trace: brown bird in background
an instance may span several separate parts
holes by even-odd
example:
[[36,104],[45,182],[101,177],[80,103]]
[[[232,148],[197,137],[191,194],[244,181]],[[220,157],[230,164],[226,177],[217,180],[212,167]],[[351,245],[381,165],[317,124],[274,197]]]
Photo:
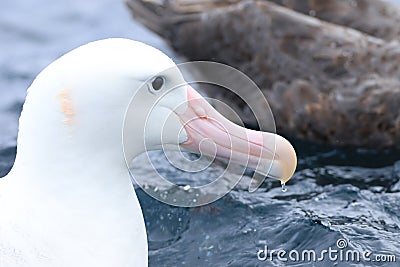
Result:
[[[321,143],[369,147],[400,147],[400,7],[386,0],[270,0],[229,0],[225,1],[213,0],[127,0],[127,4],[135,18],[167,40],[177,52],[192,60],[209,60],[227,64],[242,71],[255,81],[267,98],[274,115],[278,132],[294,137]],[[248,125],[256,125],[255,117],[249,116],[250,110],[237,96],[227,90],[209,86],[203,88],[207,95],[229,104]]]

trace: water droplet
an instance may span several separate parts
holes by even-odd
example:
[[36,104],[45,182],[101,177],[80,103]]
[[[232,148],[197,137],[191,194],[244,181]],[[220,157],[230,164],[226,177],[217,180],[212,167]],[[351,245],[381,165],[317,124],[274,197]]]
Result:
[[281,183],[282,191],[282,192],[286,192],[287,190],[286,184],[285,183]]
[[183,190],[187,191],[191,188],[190,185],[185,185],[183,188]]

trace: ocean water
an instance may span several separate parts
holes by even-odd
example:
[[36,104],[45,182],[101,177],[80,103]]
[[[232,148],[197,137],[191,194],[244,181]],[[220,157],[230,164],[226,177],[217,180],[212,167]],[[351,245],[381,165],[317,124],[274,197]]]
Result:
[[[218,201],[208,206],[192,209],[171,207],[154,200],[137,188],[137,193],[142,205],[149,235],[149,266],[375,266],[400,266],[400,160],[399,151],[386,150],[380,151],[322,146],[293,140],[299,159],[298,171],[288,184],[288,192],[282,192],[279,182],[268,179],[256,193],[250,193],[240,186]],[[142,41],[160,49],[175,59],[180,60],[167,44],[133,20],[121,0],[65,0],[59,1],[41,0],[3,1],[0,11],[0,176],[6,175],[14,161],[18,120],[27,87],[40,70],[62,54],[86,42],[109,37],[125,37]],[[394,255],[398,263],[329,261],[327,255],[324,261],[307,262],[279,261],[276,256],[271,260],[259,261],[256,253],[267,246],[269,250],[314,250],[318,253],[325,249],[337,249],[342,243],[346,245],[341,251],[372,252],[370,259],[379,254]],[[172,179],[181,179],[183,174],[168,164],[161,153],[152,153],[152,157],[159,165],[160,172]],[[195,179],[208,180],[220,166],[214,166],[210,169],[197,175]],[[187,176],[185,181],[190,182],[191,176]]]

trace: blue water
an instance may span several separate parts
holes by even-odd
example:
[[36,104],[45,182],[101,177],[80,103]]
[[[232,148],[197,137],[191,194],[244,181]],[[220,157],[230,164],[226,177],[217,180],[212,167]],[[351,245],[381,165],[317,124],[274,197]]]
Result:
[[[397,264],[380,264],[376,262],[353,263],[337,262],[335,266],[399,266],[400,258],[400,159],[398,151],[376,151],[357,149],[340,149],[327,146],[320,146],[293,141],[300,157],[298,171],[288,185],[288,191],[283,193],[277,181],[268,180],[254,194],[238,188],[219,201],[203,208],[188,209],[171,207],[155,201],[138,189],[137,193],[142,204],[149,235],[150,266],[284,266],[277,260],[262,262],[257,260],[257,251],[267,245],[271,249],[299,250],[312,249],[319,251],[330,248],[336,249],[337,239],[346,239],[349,248],[358,251],[372,250],[374,254],[394,254],[397,258]],[[11,167],[14,160],[18,119],[26,89],[39,71],[62,54],[86,42],[109,37],[125,37],[142,41],[158,48],[176,59],[175,55],[165,42],[132,20],[121,0],[68,0],[60,1],[40,0],[2,1],[0,13],[0,177]],[[182,175],[166,162],[160,154],[154,153],[153,157],[160,162],[164,174],[172,178]],[[296,266],[332,266],[334,262],[303,263],[285,263]],[[212,169],[199,176],[207,179],[213,175]]]

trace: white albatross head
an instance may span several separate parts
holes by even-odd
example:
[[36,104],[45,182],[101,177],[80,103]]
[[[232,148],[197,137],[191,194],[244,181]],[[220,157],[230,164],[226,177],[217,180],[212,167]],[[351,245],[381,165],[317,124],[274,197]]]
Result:
[[[41,150],[45,149],[41,141],[54,140],[54,145],[50,149],[49,154],[66,146],[76,145],[72,155],[91,153],[95,155],[103,154],[110,158],[121,160],[123,143],[128,162],[146,150],[182,148],[186,151],[200,153],[199,144],[205,139],[211,139],[214,143],[202,144],[201,153],[227,158],[237,163],[248,166],[265,175],[286,182],[292,177],[297,164],[295,151],[287,140],[277,134],[249,130],[232,123],[221,115],[191,87],[187,84],[173,61],[159,50],[139,42],[118,38],[96,41],[80,47],[65,55],[50,65],[39,75],[30,88],[22,117],[31,117],[21,123],[18,144],[18,154],[30,155],[36,143]],[[258,164],[262,159],[267,167]],[[122,130],[123,124],[125,128],[123,137]],[[121,168],[127,167],[119,162]],[[26,147],[27,151],[20,152]]]

